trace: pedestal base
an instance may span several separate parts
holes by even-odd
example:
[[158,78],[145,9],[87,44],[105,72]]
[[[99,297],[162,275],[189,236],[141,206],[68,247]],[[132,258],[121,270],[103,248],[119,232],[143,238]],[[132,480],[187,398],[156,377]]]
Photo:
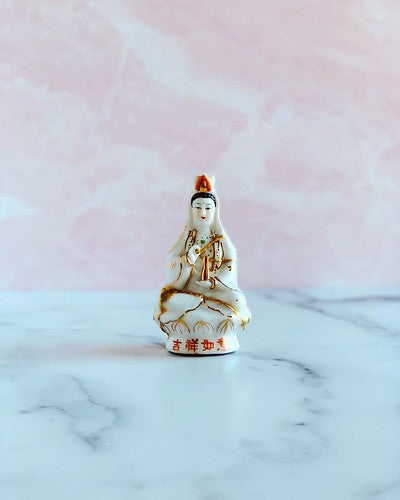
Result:
[[237,351],[239,348],[239,343],[236,333],[233,333],[225,335],[189,335],[175,334],[169,336],[166,342],[166,349],[172,353],[191,355],[218,355],[230,353]]

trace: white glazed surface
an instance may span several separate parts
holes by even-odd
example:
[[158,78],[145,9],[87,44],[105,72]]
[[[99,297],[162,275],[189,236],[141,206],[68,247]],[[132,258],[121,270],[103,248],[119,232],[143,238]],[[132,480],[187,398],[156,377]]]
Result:
[[229,352],[233,352],[239,348],[237,332],[245,329],[251,318],[244,294],[239,288],[237,274],[237,252],[222,224],[220,217],[220,203],[215,187],[215,178],[204,175],[196,176],[194,190],[188,201],[189,215],[183,231],[169,252],[168,257],[167,281],[159,295],[153,318],[167,336],[166,347],[170,352],[195,355],[212,354],[216,355]]
[[291,290],[246,293],[254,319],[241,337],[241,351],[225,356],[198,357],[176,356],[166,352],[164,335],[150,318],[157,293],[0,293],[1,397],[0,492],[1,500],[68,500],[75,499],[162,500],[242,500],[251,499],[292,500],[348,500],[373,499],[396,500],[400,497],[399,457],[400,289],[376,289]]

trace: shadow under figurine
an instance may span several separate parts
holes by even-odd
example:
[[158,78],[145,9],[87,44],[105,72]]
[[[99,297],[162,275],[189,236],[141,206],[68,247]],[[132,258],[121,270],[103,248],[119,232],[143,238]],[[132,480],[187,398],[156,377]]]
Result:
[[221,223],[219,213],[219,200],[214,188],[214,178],[209,179],[205,174],[196,178],[195,191],[190,201],[188,221],[182,234],[169,253],[167,285],[162,288],[158,304],[154,313],[154,319],[162,330],[167,334],[166,348],[172,353],[196,355],[224,354],[236,351],[239,347],[237,332],[245,329],[251,318],[251,314],[247,306],[245,297],[237,283],[237,257],[236,250]]

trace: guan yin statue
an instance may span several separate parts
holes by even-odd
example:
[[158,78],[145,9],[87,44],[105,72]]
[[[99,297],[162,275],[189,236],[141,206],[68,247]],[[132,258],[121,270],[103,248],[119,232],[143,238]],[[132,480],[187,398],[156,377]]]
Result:
[[168,260],[168,273],[167,284],[162,288],[154,315],[154,319],[167,336],[166,347],[171,353],[198,355],[223,354],[234,352],[239,348],[237,332],[245,329],[251,318],[244,294],[238,287],[237,278],[237,256],[235,248],[222,225],[219,212],[220,204],[214,185],[214,178],[209,179],[205,174],[196,178],[195,191],[189,202],[188,220],[183,232],[169,253]]

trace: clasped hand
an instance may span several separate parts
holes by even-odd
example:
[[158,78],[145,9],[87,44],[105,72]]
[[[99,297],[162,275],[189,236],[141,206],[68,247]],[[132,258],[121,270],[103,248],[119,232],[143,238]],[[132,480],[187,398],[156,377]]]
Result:
[[187,254],[188,258],[191,263],[195,264],[196,261],[200,254],[200,250],[201,250],[199,245],[193,245],[189,250]]
[[[194,265],[196,262],[200,254],[201,249],[199,245],[193,245],[189,250],[187,254],[187,256],[190,262]],[[200,280],[195,282],[202,287],[206,289],[210,289],[212,285],[212,282],[207,280]]]

